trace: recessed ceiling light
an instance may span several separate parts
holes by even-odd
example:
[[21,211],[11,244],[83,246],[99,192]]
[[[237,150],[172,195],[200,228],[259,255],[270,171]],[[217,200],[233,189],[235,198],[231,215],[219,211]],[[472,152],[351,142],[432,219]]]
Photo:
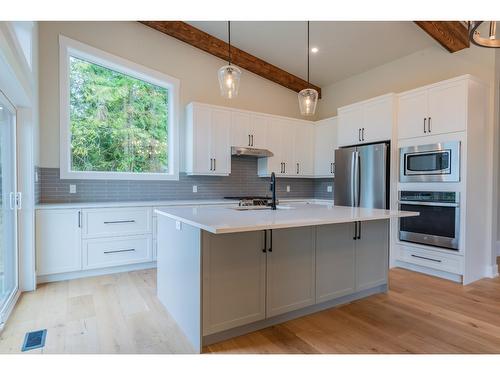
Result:
[[311,50],[312,53],[317,53],[319,50],[320,49],[316,47],[312,47]]

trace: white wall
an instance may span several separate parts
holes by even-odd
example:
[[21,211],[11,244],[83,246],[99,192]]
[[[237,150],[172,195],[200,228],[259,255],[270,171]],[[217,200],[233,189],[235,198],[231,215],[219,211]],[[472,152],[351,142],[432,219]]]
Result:
[[231,100],[220,97],[216,72],[223,65],[224,61],[202,51],[136,22],[39,22],[40,64],[40,167],[59,167],[59,134],[58,35],[61,34],[180,79],[181,83],[181,108],[191,101],[197,101],[293,117],[300,117],[296,93],[247,71],[243,71],[238,98]]
[[476,76],[490,84],[493,94],[493,89],[495,58],[495,51],[491,49],[474,47],[452,54],[436,45],[383,65],[344,80],[322,88],[322,98],[319,103],[319,112],[318,117],[322,119],[336,115],[337,108],[352,103],[390,92],[401,92],[464,74],[468,73]]

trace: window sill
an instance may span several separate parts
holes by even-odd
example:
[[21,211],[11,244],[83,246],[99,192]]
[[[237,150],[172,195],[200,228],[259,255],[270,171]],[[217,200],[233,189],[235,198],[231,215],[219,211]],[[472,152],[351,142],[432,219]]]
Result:
[[139,180],[150,181],[154,180],[163,181],[179,181],[179,174],[177,173],[168,174],[158,173],[140,173],[118,172],[86,172],[68,171],[64,171],[62,168],[60,171],[60,179],[85,180]]

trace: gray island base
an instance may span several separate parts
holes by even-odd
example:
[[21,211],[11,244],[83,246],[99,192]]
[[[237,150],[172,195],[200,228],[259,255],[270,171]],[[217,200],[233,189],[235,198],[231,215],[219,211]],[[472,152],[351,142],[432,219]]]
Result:
[[[188,339],[196,353],[201,353],[203,346],[230,338],[374,294],[387,291],[390,219],[400,216],[414,216],[416,213],[332,206],[311,205],[307,207],[293,207],[289,210],[257,212],[247,212],[229,213],[229,207],[167,209],[158,211],[158,234],[157,279],[158,297]],[[304,218],[309,216],[314,223],[305,226]]]

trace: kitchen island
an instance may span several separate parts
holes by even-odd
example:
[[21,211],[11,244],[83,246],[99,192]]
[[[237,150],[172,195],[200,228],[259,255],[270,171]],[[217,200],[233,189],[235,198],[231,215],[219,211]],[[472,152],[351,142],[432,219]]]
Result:
[[365,208],[345,207],[324,204],[280,204],[277,210],[263,209],[243,210],[236,205],[196,207],[174,207],[157,210],[158,225],[157,285],[159,298],[191,343],[195,352],[201,352],[203,346],[321,310],[387,290],[387,281],[390,219],[405,216],[416,216],[418,213]]

